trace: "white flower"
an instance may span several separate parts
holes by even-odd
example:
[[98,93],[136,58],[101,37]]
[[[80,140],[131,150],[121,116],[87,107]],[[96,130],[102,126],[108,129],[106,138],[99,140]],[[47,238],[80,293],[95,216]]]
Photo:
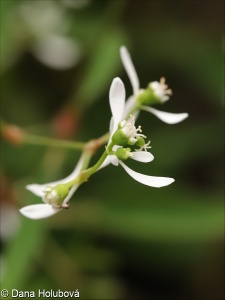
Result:
[[130,118],[126,121],[127,120],[122,121],[119,125],[120,128],[121,126],[121,131],[128,137],[130,142],[133,144],[135,144],[138,140],[137,138],[141,137],[145,138],[147,137],[142,134],[141,134],[137,132],[142,132],[141,127],[139,125],[137,129],[134,125],[135,123],[135,117],[132,115],[130,115]]
[[123,146],[132,145],[140,146],[144,146],[145,142],[144,140],[146,136],[138,132],[142,132],[141,126],[138,126],[138,128],[135,127],[135,117],[131,114],[130,117],[127,121],[125,120],[121,121],[118,125],[118,129],[113,133],[111,137],[112,141],[115,145]]
[[153,90],[156,96],[160,98],[161,102],[165,102],[169,100],[169,96],[172,95],[172,90],[170,89],[168,89],[168,85],[165,84],[165,78],[163,77],[161,77],[160,82],[156,81],[152,82],[149,84],[150,86]]
[[[138,129],[135,128],[134,123],[134,118],[132,117],[127,121],[121,121],[124,114],[125,106],[125,90],[124,85],[120,78],[115,78],[111,85],[109,97],[111,110],[112,114],[112,120],[110,126],[110,134],[109,145],[113,139],[113,136],[117,129],[124,125],[125,127],[128,122],[129,131],[126,127],[125,133],[126,132],[130,138],[132,136],[134,139],[137,134]],[[132,178],[141,183],[149,186],[156,187],[161,187],[166,186],[174,182],[174,178],[158,177],[150,176],[141,174],[134,171],[127,166],[114,154],[109,154],[101,166],[100,169],[106,166],[111,163],[116,166],[121,165],[124,169]],[[129,157],[140,162],[146,163],[152,161],[154,158],[152,154],[146,151],[148,147],[149,143],[147,143],[144,148],[144,151],[139,151],[127,153]],[[115,144],[112,150],[115,151],[120,147]]]
[[[129,78],[133,89],[133,94],[127,101],[124,114],[127,115],[132,109],[135,105],[136,98],[145,90],[140,89],[140,85],[138,77],[132,61],[129,53],[126,47],[122,46],[120,49],[120,53],[122,62]],[[160,111],[154,108],[147,106],[142,106],[141,109],[149,112],[153,114],[157,117],[162,121],[168,124],[173,124],[178,123],[182,121],[188,117],[188,113],[181,113],[177,114]],[[155,81],[150,83],[150,86],[154,92],[156,96],[160,98],[161,102],[167,101],[172,92],[165,83],[165,79],[161,78],[160,82]]]
[[54,201],[58,196],[55,192],[53,188],[56,186],[65,184],[70,181],[74,179],[79,174],[82,169],[84,160],[84,155],[82,155],[76,167],[70,175],[65,178],[61,180],[49,183],[43,184],[35,184],[27,185],[26,188],[37,196],[41,197],[44,203],[42,204],[37,204],[26,206],[20,209],[21,214],[22,214],[28,218],[33,219],[40,219],[49,217],[59,212],[63,208],[68,208],[68,203],[72,196],[79,186],[79,184],[73,185],[68,194],[63,201],[62,205],[59,207],[53,205],[51,201]]

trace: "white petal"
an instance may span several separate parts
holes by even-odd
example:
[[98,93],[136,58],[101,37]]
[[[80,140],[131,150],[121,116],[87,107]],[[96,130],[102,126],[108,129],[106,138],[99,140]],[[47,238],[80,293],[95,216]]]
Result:
[[110,155],[110,158],[111,162],[114,166],[118,166],[119,165],[119,161],[117,157],[115,156],[117,155]]
[[109,155],[108,155],[102,164],[99,168],[98,170],[99,170],[109,165],[110,163],[111,165],[111,160]]
[[46,186],[57,186],[55,185],[66,183],[70,181],[76,177],[80,172],[82,168],[84,160],[85,160],[85,154],[82,154],[75,168],[70,175],[63,179],[53,182],[42,184],[31,184],[26,186],[26,190],[27,189],[36,195],[40,197],[41,197],[44,195],[43,191]]
[[130,152],[132,153],[132,157],[131,158],[137,161],[145,163],[150,162],[154,159],[154,157],[150,152],[142,151],[139,151],[135,152]]
[[69,202],[71,198],[79,186],[80,185],[74,185],[70,190],[68,195],[64,200],[63,202],[64,204]]
[[29,184],[31,185],[26,185],[26,189],[30,191],[36,195],[42,197],[44,193],[43,192],[45,186],[46,186],[45,184],[41,185],[37,184]]
[[115,153],[118,148],[122,148],[122,146],[114,145],[112,149]]
[[[123,117],[122,119],[127,119],[130,115],[130,114],[135,106],[136,102],[135,104],[135,96],[133,95],[129,97],[125,104],[125,107]],[[132,113],[135,117],[136,118],[138,117],[139,113],[139,111],[134,112],[136,113]]]
[[[116,165],[115,164],[111,162],[114,161],[116,163],[115,159],[112,158],[113,156],[114,155],[108,155],[98,170],[99,170],[107,166],[112,163],[112,164]],[[120,146],[116,145],[114,145],[112,150],[115,152],[119,147],[120,149]],[[118,161],[118,160],[116,157],[117,161]],[[118,162],[117,165],[118,167]],[[115,157],[115,154],[114,156]]]
[[161,187],[166,186],[174,182],[174,180],[173,178],[161,177],[157,177],[145,175],[138,173],[132,170],[123,163],[124,162],[119,161],[119,162],[121,165],[130,176],[137,181],[145,185],[153,187],[157,187],[157,188]]
[[159,118],[162,121],[168,124],[174,124],[178,123],[182,121],[188,117],[188,113],[177,113],[179,114],[164,112],[165,111],[160,111],[154,108],[145,106],[142,106],[141,109],[144,110],[145,110],[153,114]]
[[122,62],[129,78],[133,89],[133,94],[135,95],[138,93],[140,86],[138,77],[132,61],[129,53],[126,47],[124,46],[123,45],[120,49],[120,53]]
[[120,78],[116,77],[112,82],[110,89],[109,98],[111,110],[113,118],[113,128],[112,133],[114,133],[117,128],[119,123],[122,119],[124,111],[125,101],[125,88],[123,83]]
[[49,217],[55,214],[61,210],[62,209],[57,209],[48,204],[34,204],[36,205],[31,205],[24,207],[20,209],[21,214],[22,214],[26,217],[32,219],[40,219]]
[[113,117],[111,117],[109,127],[110,136],[112,136],[112,134],[114,126],[114,122]]

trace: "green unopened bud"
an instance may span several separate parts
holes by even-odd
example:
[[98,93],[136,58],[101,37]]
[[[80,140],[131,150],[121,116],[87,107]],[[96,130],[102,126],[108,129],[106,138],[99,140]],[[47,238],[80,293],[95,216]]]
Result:
[[132,156],[131,149],[129,148],[118,148],[115,153],[115,154],[119,160],[125,160]]
[[63,204],[64,199],[67,197],[69,193],[69,189],[66,184],[59,184],[54,187],[48,186],[45,188],[43,192],[44,192],[43,200],[51,205],[55,208],[59,208],[67,206]]

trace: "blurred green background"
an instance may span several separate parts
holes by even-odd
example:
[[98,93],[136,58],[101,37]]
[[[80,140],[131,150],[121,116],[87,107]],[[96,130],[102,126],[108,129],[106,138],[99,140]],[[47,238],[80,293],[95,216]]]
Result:
[[[159,189],[150,188],[137,183],[122,170],[111,165],[96,174],[76,192],[71,201],[70,209],[44,220],[32,221],[19,214],[18,208],[34,203],[39,203],[40,199],[25,189],[25,184],[46,182],[63,178],[71,172],[79,157],[79,151],[31,145],[14,146],[1,138],[1,288],[35,291],[39,289],[72,291],[79,289],[81,299],[175,299],[211,300],[224,299],[224,131],[223,99],[224,95],[224,1],[112,1],[45,0],[25,1],[1,0],[1,115],[7,122],[17,124],[31,133],[66,139],[87,141],[100,136],[108,130],[110,115],[108,100],[108,91],[113,78],[119,76],[125,83],[127,96],[131,95],[131,86],[120,61],[119,46],[126,45],[130,52],[143,89],[150,82],[165,76],[174,93],[172,99],[159,109],[170,112],[189,112],[189,118],[178,125],[166,125],[149,113],[142,112],[138,121],[150,139],[155,160],[144,166],[133,161],[128,164],[137,171],[148,175],[175,177],[175,184]],[[96,161],[104,148],[102,147],[91,162]]]

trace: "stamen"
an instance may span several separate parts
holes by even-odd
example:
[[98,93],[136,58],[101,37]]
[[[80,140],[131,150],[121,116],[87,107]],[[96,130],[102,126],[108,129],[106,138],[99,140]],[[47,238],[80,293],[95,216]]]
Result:
[[167,90],[167,94],[171,96],[172,95],[172,91],[173,90],[169,89]]
[[160,84],[165,85],[165,81],[166,81],[165,77],[161,77],[160,80]]

